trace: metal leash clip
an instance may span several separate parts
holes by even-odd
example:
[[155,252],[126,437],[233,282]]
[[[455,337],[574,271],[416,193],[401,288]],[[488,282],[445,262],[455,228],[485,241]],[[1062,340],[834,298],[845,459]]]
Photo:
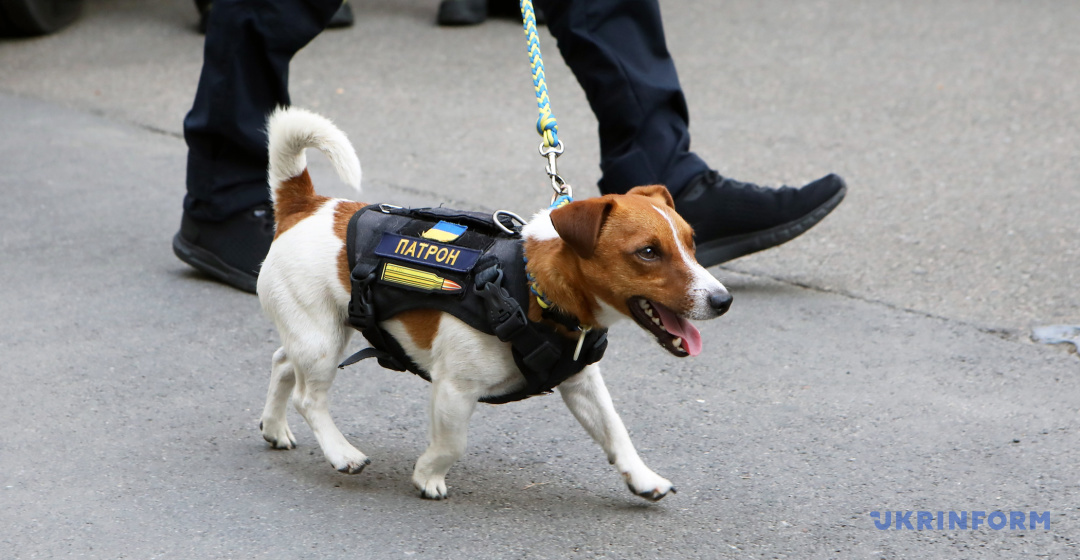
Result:
[[548,146],[542,142],[539,147],[539,154],[547,159],[548,163],[545,170],[551,181],[551,185],[554,192],[552,197],[552,201],[561,196],[566,196],[572,198],[572,187],[562,179],[557,170],[557,159],[564,151],[563,143],[561,141],[554,146]]

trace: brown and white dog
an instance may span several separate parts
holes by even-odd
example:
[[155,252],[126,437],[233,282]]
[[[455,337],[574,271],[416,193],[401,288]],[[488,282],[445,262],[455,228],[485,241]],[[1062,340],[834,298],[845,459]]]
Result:
[[[257,281],[261,306],[276,324],[283,345],[273,354],[271,378],[260,427],[263,437],[276,448],[292,449],[297,443],[285,420],[289,397],[312,429],[328,461],[340,472],[356,474],[371,462],[366,455],[349,443],[330,417],[327,395],[352,332],[346,320],[351,288],[345,242],[348,220],[364,203],[316,195],[307,171],[305,148],[318,148],[330,159],[342,180],[359,189],[361,174],[359,160],[345,135],[324,117],[295,108],[278,110],[269,118],[269,176],[276,218],[276,235]],[[701,349],[701,335],[686,319],[712,319],[726,312],[732,299],[723,285],[695,261],[691,227],[675,212],[670,194],[662,185],[633,188],[629,193],[576,201],[557,209],[538,212],[522,231],[529,268],[550,301],[585,324],[606,327],[628,316],[654,335],[665,349],[678,356],[697,355]],[[433,309],[404,312],[381,325],[431,377],[429,445],[414,467],[413,482],[424,498],[439,499],[447,496],[446,474],[465,449],[468,422],[479,398],[512,392],[525,384],[507,344],[473,329],[451,315]],[[670,481],[649,470],[637,453],[604,385],[598,365],[592,364],[557,387],[565,403],[587,432],[600,444],[633,493],[657,501],[675,490]],[[534,301],[529,311],[531,320],[541,320],[539,307]]]

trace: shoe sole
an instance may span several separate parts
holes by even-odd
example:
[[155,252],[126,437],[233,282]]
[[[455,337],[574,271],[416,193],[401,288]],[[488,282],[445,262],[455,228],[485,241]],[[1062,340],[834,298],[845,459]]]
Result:
[[249,272],[245,272],[229,265],[212,253],[193,244],[184,239],[178,232],[173,239],[173,246],[174,254],[182,261],[209,276],[233,287],[254,294],[256,293],[257,277]]
[[764,230],[746,234],[721,238],[699,245],[696,252],[696,258],[704,267],[711,267],[756,252],[780,245],[804,233],[823,219],[843,200],[847,189],[845,184],[837,193],[813,210],[799,219]]

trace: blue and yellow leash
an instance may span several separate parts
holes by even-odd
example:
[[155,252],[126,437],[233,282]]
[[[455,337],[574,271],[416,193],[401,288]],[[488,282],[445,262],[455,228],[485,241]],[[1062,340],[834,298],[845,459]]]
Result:
[[531,0],[520,0],[520,5],[529,54],[538,105],[539,115],[537,122],[537,131],[544,140],[544,146],[548,148],[554,148],[560,145],[558,137],[558,124],[551,111],[545,78],[543,62],[536,25],[535,11]]
[[540,154],[548,160],[546,171],[551,181],[551,186],[555,193],[552,198],[552,207],[564,204],[572,200],[572,188],[558,175],[556,162],[558,157],[563,153],[564,147],[558,136],[558,124],[551,110],[536,24],[535,11],[531,0],[520,0],[520,6],[527,43],[539,115],[536,124],[537,132],[543,139],[539,149]]
[[[536,23],[535,11],[531,0],[520,0],[520,6],[527,43],[539,115],[536,124],[537,132],[544,139],[539,147],[540,154],[548,159],[547,173],[551,179],[554,192],[550,205],[552,209],[568,204],[572,201],[572,188],[564,182],[557,172],[556,160],[563,152],[563,146],[558,137],[558,124],[551,110],[545,77],[542,57]],[[531,273],[527,273],[530,281],[530,288],[541,308],[548,309],[551,305],[540,289]]]
[[[539,147],[540,154],[547,159],[546,172],[549,176],[554,193],[550,203],[552,209],[566,205],[573,201],[572,187],[559,176],[557,169],[557,158],[563,153],[564,147],[558,136],[558,124],[551,110],[538,34],[536,27],[535,13],[532,0],[520,0],[520,6],[527,43],[539,113],[536,124],[537,132],[544,139]],[[531,291],[540,307],[545,310],[550,310],[553,306],[538,285],[534,276],[527,271]],[[579,325],[579,335],[573,358],[578,360],[586,334],[593,328],[588,325]]]

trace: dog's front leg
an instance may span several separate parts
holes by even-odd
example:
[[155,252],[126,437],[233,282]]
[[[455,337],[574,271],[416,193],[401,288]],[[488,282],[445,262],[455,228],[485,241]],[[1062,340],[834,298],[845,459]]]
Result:
[[599,365],[593,364],[558,386],[560,394],[572,413],[591,436],[602,446],[609,460],[621,473],[632,493],[653,501],[661,500],[668,492],[677,492],[670,481],[658,475],[646,466],[639,456],[622,421],[615,410],[609,393],[600,374]]
[[429,411],[430,424],[429,433],[429,446],[418,460],[414,470],[413,481],[423,498],[440,500],[448,496],[445,477],[451,466],[463,455],[467,441],[467,431],[469,420],[476,406],[478,395],[462,389],[456,385],[453,379],[447,379],[442,376],[434,375]]

